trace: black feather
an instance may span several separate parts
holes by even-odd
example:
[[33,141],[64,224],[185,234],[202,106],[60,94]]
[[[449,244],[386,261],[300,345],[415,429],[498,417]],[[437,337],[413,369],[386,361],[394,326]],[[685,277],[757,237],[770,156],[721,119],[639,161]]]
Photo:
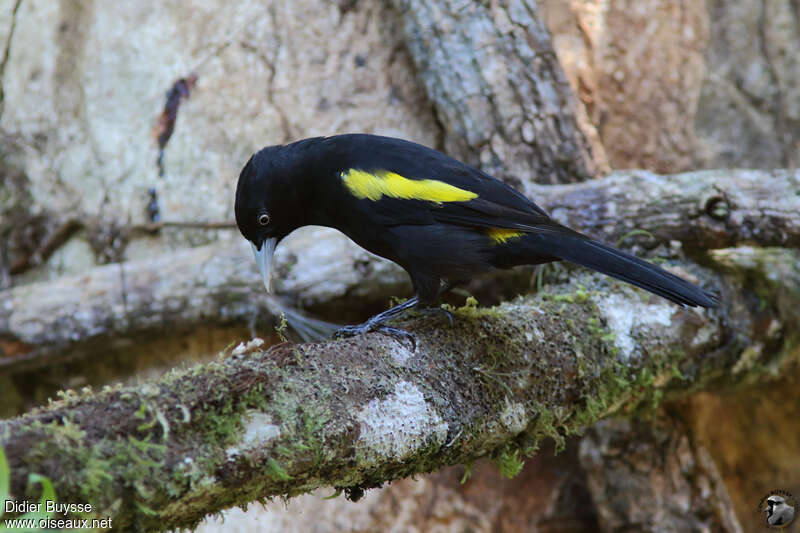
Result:
[[551,255],[587,267],[644,289],[679,304],[693,306],[713,307],[717,305],[716,296],[657,266],[632,255],[582,236],[571,236],[547,234],[539,234],[531,237],[530,241],[537,252]]

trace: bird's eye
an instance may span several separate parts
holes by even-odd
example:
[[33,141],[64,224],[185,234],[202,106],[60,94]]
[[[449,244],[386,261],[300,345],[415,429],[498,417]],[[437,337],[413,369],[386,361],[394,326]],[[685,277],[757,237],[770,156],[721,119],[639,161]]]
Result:
[[270,217],[267,213],[264,213],[260,214],[257,220],[258,220],[259,225],[264,226],[268,225],[270,221]]

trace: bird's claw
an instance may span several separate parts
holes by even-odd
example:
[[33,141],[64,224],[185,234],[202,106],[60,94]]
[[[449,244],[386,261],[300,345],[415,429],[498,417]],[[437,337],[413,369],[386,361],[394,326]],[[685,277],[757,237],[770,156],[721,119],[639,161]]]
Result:
[[417,312],[423,314],[443,317],[447,319],[451,327],[454,327],[454,318],[451,312],[441,307],[431,307],[418,310]]
[[412,353],[416,348],[416,339],[413,334],[401,329],[388,326],[378,323],[373,323],[368,322],[358,325],[351,325],[342,327],[333,334],[333,338],[337,339],[355,336],[371,332],[378,332],[392,337],[400,342],[410,341]]
[[402,329],[390,327],[385,325],[381,325],[373,330],[389,336],[400,342],[407,341],[410,343],[412,352],[416,351],[416,339],[414,335]]
[[367,324],[362,324],[360,325],[350,325],[344,326],[335,331],[332,336],[334,339],[345,338],[351,337],[368,332],[370,329]]

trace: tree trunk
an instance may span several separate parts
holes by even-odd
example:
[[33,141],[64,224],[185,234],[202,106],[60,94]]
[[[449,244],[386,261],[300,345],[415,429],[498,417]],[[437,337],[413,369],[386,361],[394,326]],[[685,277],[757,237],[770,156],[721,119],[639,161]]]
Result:
[[589,142],[577,122],[577,106],[566,78],[553,50],[549,33],[541,18],[534,1],[465,2],[456,0],[391,0],[403,17],[406,43],[444,132],[444,148],[446,152],[516,185],[526,192],[529,184],[534,182],[551,184],[580,181],[596,176],[607,170],[599,144]]
[[621,420],[602,421],[588,430],[580,445],[579,458],[588,476],[588,486],[599,514],[599,524],[603,531],[623,531],[633,527],[641,531],[672,531],[676,532],[705,531],[743,532],[724,482],[707,450],[693,441],[686,427],[674,418],[663,416],[652,422]]

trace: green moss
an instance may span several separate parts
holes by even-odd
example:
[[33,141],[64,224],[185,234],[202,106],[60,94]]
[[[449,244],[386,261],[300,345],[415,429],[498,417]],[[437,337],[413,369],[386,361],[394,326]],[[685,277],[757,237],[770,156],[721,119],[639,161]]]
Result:
[[503,353],[495,348],[488,351],[485,364],[476,365],[473,369],[476,372],[483,378],[489,387],[498,387],[505,394],[512,396],[513,392],[509,386],[504,381],[509,377],[506,373],[496,370],[503,358]]
[[325,414],[321,414],[307,410],[302,413],[302,431],[299,438],[294,444],[295,448],[300,451],[306,451],[310,452],[312,459],[312,468],[319,468],[323,462],[325,457],[324,452],[324,427],[330,416],[330,412],[326,410]]
[[453,313],[460,319],[473,320],[487,318],[498,318],[503,316],[503,311],[498,307],[480,307],[477,299],[472,296],[468,296],[465,301],[464,305],[460,307],[454,307],[448,304],[442,304],[443,308]]
[[[442,303],[439,307],[450,312],[463,318],[470,318],[480,311],[477,299],[471,295],[466,298],[464,305],[459,307],[454,306],[447,303]],[[424,313],[420,313],[413,308],[407,312],[409,317],[422,317]]]
[[555,440],[557,450],[564,449],[565,436],[580,432],[584,427],[612,414],[627,416],[647,417],[656,411],[664,396],[662,387],[678,374],[680,361],[687,356],[682,353],[652,351],[640,359],[621,361],[613,332],[606,328],[601,313],[589,296],[593,293],[579,284],[576,289],[546,297],[542,310],[547,316],[558,315],[563,316],[551,325],[559,329],[556,336],[563,338],[568,345],[573,346],[572,355],[563,361],[560,367],[545,366],[538,371],[550,382],[547,387],[557,386],[558,373],[575,373],[580,379],[578,391],[583,400],[561,409],[559,402],[551,405],[548,398],[542,398],[529,410],[535,410],[538,416],[518,439],[526,453],[534,452],[539,440],[549,437]]
[[[583,284],[579,283],[574,285],[575,289],[570,292],[544,292],[540,295],[543,300],[559,303],[576,304],[584,304],[589,301],[592,295],[592,292],[587,290]],[[556,289],[560,291],[568,290],[574,286],[568,284],[567,286]]]
[[283,467],[273,458],[269,458],[265,467],[265,475],[277,481],[287,481],[291,479],[291,477]]
[[530,433],[531,433],[535,440],[535,447],[538,447],[538,442],[543,437],[550,437],[555,443],[556,452],[563,450],[566,444],[565,437],[563,433],[564,429],[563,423],[552,410],[540,404],[534,407],[537,414],[536,421]]
[[509,479],[513,478],[520,473],[524,466],[524,462],[520,457],[520,449],[510,449],[507,445],[493,460],[500,474]]
[[89,498],[106,491],[110,490],[113,481],[113,477],[110,473],[112,466],[112,461],[105,459],[94,454],[88,454],[89,450],[84,448],[83,453],[83,464],[86,465],[84,482],[81,488],[81,492],[88,502]]
[[252,409],[261,412],[266,412],[268,407],[271,405],[271,394],[268,394],[263,384],[260,383],[256,385],[242,396],[242,400],[243,406],[247,409]]
[[137,495],[134,503],[146,506],[146,501],[156,497],[146,480],[154,480],[161,472],[166,451],[166,445],[151,442],[151,436],[140,439],[131,436],[127,439],[114,441],[104,440],[91,449],[85,446],[85,433],[71,422],[55,420],[49,424],[37,426],[41,433],[41,439],[25,457],[25,464],[40,464],[47,461],[51,457],[75,457],[74,463],[85,466],[81,471],[70,470],[68,464],[64,470],[55,473],[60,484],[79,488],[79,492],[87,502],[91,502],[99,514],[109,511],[115,503],[108,499],[114,493],[113,487],[114,479],[110,472],[118,473],[124,479],[137,481],[133,485]]
[[[29,485],[41,484],[42,488],[41,495],[38,500],[41,509],[45,509],[46,502],[51,501],[56,501],[56,495],[52,481],[48,477],[33,473],[29,473],[28,478]],[[0,502],[4,503],[11,499],[9,494],[11,473],[4,450],[0,446]],[[52,517],[53,512],[39,511],[31,511],[16,517],[22,520],[29,520],[33,522]],[[46,531],[39,526],[25,530],[30,532],[39,531]],[[5,511],[4,506],[0,506],[0,518],[4,517]],[[0,531],[7,531],[6,528],[0,525]]]
[[471,477],[474,464],[474,462],[468,462],[462,466],[464,471],[460,480],[460,484],[464,484]]
[[468,296],[465,301],[465,305],[458,309],[465,311],[472,311],[477,310],[478,306],[478,300],[472,296]]
[[214,442],[221,446],[234,444],[243,430],[242,417],[245,407],[244,405],[234,405],[231,399],[221,405],[212,407],[203,411],[194,413],[197,419],[196,431],[198,430],[204,435],[208,442]]
[[285,334],[288,328],[288,324],[287,319],[283,311],[280,311],[280,323],[275,326],[275,330],[282,343],[289,341]]

